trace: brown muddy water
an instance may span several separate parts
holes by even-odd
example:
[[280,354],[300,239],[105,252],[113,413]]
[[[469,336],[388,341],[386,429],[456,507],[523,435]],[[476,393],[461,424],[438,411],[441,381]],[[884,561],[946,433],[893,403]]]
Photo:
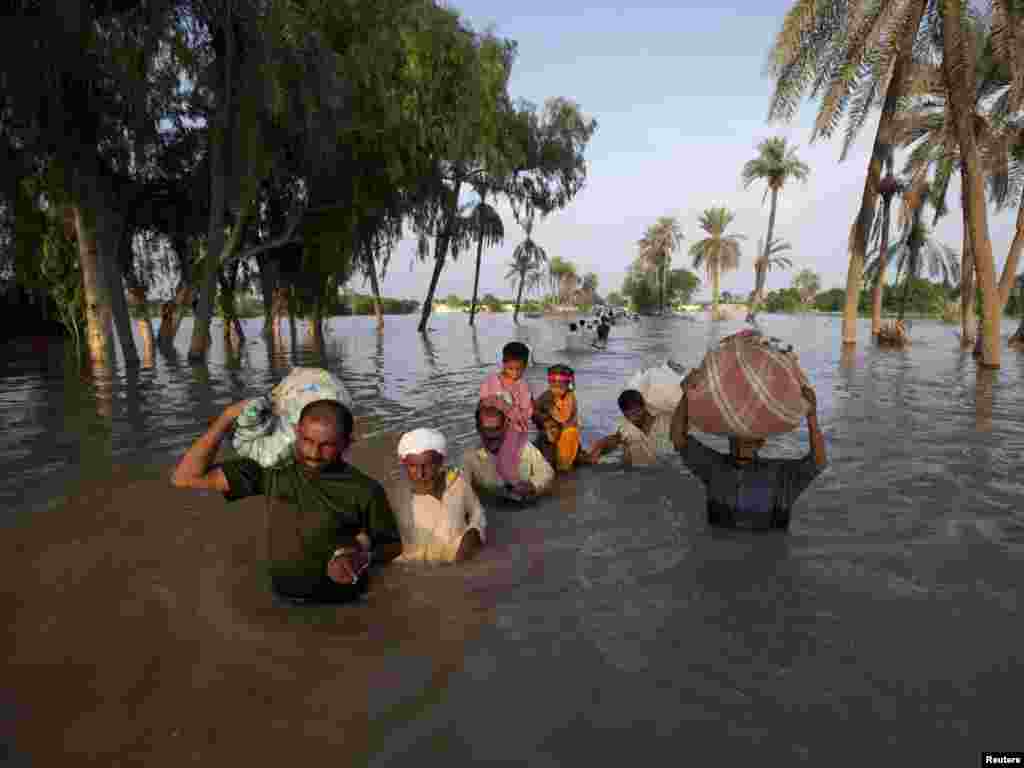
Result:
[[[648,470],[626,471],[616,460],[579,471],[534,509],[490,509],[493,542],[479,560],[459,567],[389,566],[378,573],[363,605],[307,609],[272,604],[262,582],[263,506],[258,498],[227,506],[217,495],[170,490],[166,480],[173,462],[227,403],[264,392],[294,365],[325,365],[342,376],[355,398],[360,445],[355,462],[384,482],[395,477],[393,450],[397,432],[426,424],[444,429],[458,454],[473,441],[474,394],[508,339],[533,344],[539,363],[565,361],[576,368],[587,442],[615,425],[615,398],[632,371],[668,356],[692,366],[716,339],[741,325],[651,318],[615,326],[605,352],[564,352],[565,322],[484,315],[474,333],[463,315],[441,315],[426,340],[415,332],[415,317],[389,317],[382,336],[368,318],[334,318],[323,351],[308,343],[304,329],[274,349],[257,336],[260,320],[245,323],[251,339],[239,359],[224,354],[217,326],[209,366],[191,366],[184,358],[190,326],[179,333],[179,357],[158,355],[149,366],[89,382],[72,371],[57,350],[42,358],[10,346],[0,364],[0,519],[3,525],[1,754],[10,766],[278,765],[291,761],[344,765],[620,765],[640,758],[677,764],[842,765],[974,765],[982,750],[1023,749],[1020,578],[1024,564],[1024,355],[1007,350],[1001,371],[979,374],[948,325],[915,320],[912,348],[840,354],[838,318],[763,316],[764,330],[794,343],[817,391],[831,465],[797,504],[789,535],[710,531],[704,522],[704,490],[674,457]],[[766,455],[798,455],[808,448],[805,428],[770,443]],[[527,376],[539,388],[545,371],[539,364]]]

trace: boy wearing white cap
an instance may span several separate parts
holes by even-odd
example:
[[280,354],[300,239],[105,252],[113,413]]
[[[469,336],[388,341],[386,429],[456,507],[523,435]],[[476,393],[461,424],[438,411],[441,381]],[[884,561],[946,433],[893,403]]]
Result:
[[445,436],[437,430],[422,428],[403,434],[398,446],[398,456],[410,485],[412,494],[408,510],[400,510],[399,516],[403,529],[403,553],[400,560],[454,562],[466,560],[474,556],[486,540],[486,518],[480,501],[470,485],[458,470],[444,468],[447,453]]

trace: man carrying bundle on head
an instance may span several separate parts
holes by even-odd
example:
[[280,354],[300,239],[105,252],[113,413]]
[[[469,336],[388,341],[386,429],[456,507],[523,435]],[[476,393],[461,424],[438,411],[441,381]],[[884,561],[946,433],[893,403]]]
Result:
[[[700,367],[692,370],[681,382],[682,395],[672,420],[672,441],[686,465],[706,486],[708,523],[713,526],[764,529],[788,529],[793,503],[827,465],[824,438],[818,425],[816,395],[799,370],[790,350],[781,350],[756,334],[745,333],[723,340],[719,348],[709,353]],[[801,411],[805,412],[812,450],[801,459],[761,459],[758,455],[767,435],[790,430],[798,425]],[[695,411],[700,429],[714,434],[729,434],[730,454],[720,454],[688,434]]]

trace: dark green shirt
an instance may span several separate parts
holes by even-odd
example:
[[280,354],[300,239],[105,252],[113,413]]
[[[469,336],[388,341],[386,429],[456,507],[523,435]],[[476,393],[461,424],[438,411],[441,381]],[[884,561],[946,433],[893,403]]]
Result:
[[350,465],[341,464],[325,468],[316,475],[307,474],[298,464],[291,463],[281,467],[265,468],[252,459],[236,459],[221,464],[230,489],[224,496],[230,502],[249,496],[264,495],[267,499],[268,565],[272,582],[277,591],[293,596],[313,595],[324,587],[328,562],[338,546],[349,543],[361,531],[366,531],[374,545],[401,542],[395,517],[382,485]]

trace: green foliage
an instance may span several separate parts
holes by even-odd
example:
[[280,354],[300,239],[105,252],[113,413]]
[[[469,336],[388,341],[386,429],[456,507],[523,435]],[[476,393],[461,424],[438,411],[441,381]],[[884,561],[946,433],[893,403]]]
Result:
[[625,307],[627,302],[621,293],[614,291],[608,294],[606,300],[609,305],[613,307]]
[[[657,280],[654,273],[646,269],[639,257],[633,263],[623,283],[619,298],[627,300],[632,308],[639,312],[652,312],[660,307],[660,299]],[[691,303],[693,295],[700,289],[700,279],[690,270],[683,268],[668,271],[665,283],[665,298],[666,306]],[[611,293],[608,300],[611,304]]]
[[481,302],[482,305],[492,312],[499,312],[504,311],[503,302],[491,293],[487,293],[482,297]]
[[468,302],[457,295],[453,293],[449,295],[440,302],[453,309],[461,309],[468,306]]
[[[344,314],[363,315],[371,315],[375,314],[374,296],[366,294],[353,293],[348,296],[347,306],[340,299],[335,306],[332,306],[332,315]],[[420,305],[418,301],[412,300],[404,300],[382,297],[381,301],[383,314],[411,314],[417,311]]]
[[837,312],[842,311],[845,305],[845,299],[846,293],[844,289],[838,288],[833,288],[819,294],[815,297],[814,302],[815,309],[824,312]]
[[786,288],[768,292],[765,298],[763,306],[765,311],[769,313],[789,313],[801,311],[804,307],[804,303],[799,291],[794,288]]
[[802,269],[792,280],[791,287],[797,291],[804,303],[811,302],[820,289],[820,276],[811,269]]

